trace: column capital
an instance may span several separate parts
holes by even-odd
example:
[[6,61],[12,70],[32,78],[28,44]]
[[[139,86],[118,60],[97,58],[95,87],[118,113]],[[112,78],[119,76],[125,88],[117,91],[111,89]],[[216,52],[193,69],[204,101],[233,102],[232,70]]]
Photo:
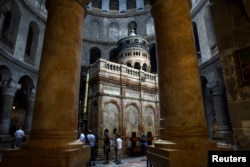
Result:
[[21,88],[21,85],[16,82],[17,81],[9,80],[3,80],[5,81],[1,81],[0,84],[0,85],[2,89],[2,95],[9,95],[14,96],[17,90]]
[[36,92],[34,88],[30,89],[27,93],[28,97],[28,101],[34,101],[35,100],[35,96]]
[[224,88],[223,84],[217,81],[214,81],[209,83],[208,82],[207,86],[209,89],[211,94],[214,95],[222,95],[223,93]]

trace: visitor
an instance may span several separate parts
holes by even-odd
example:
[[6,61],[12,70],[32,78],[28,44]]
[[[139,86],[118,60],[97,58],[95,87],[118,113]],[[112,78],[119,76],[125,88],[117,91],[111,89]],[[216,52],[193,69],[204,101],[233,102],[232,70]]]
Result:
[[23,130],[22,131],[22,127],[21,127],[15,132],[14,137],[15,135],[15,142],[14,146],[15,148],[19,148],[25,137],[25,134]]
[[81,133],[79,137],[79,141],[81,141],[84,145],[85,143],[85,136],[83,131],[81,131]]
[[90,129],[88,132],[88,133],[87,137],[89,142],[89,144],[91,148],[91,162],[94,162],[92,164],[94,167],[95,163],[95,144],[96,140],[94,135]]
[[121,164],[122,152],[122,141],[120,133],[119,135],[118,133],[116,142],[117,144],[117,164]]

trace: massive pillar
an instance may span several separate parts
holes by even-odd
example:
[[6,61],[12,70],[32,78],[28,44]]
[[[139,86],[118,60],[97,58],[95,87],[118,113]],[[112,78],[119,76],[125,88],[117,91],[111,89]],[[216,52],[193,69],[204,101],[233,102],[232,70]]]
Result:
[[231,127],[229,114],[227,109],[226,107],[225,100],[226,102],[225,95],[224,86],[217,82],[212,82],[208,84],[211,94],[213,98],[214,107],[215,111],[215,115],[217,124],[217,128],[215,133],[214,135],[214,139],[218,140],[220,143],[225,144],[225,143],[229,144],[233,144],[233,135]]
[[157,45],[159,85],[160,109],[161,120],[160,121],[160,140],[156,142],[154,147],[149,147],[147,153],[148,159],[154,167],[163,166],[168,166],[172,167],[177,166],[184,166],[188,167],[201,166],[206,166],[207,162],[207,150],[211,150],[216,148],[216,143],[208,139],[208,132],[205,119],[198,65],[193,36],[192,25],[190,14],[190,4],[189,0],[151,0],[152,8],[152,13],[154,20],[156,33]]
[[11,117],[13,102],[15,94],[18,89],[20,89],[21,85],[13,81],[3,81],[1,86],[2,86],[1,90],[2,90],[1,100],[0,120],[0,135],[7,135],[9,134],[9,130],[11,121]]
[[32,128],[30,134],[30,141],[22,144],[20,150],[9,150],[4,152],[1,165],[5,166],[32,167],[57,166],[64,167],[82,167],[89,158],[89,147],[84,147],[81,142],[76,141],[77,137],[77,124],[80,76],[81,50],[83,23],[85,11],[85,6],[88,0],[48,0],[46,3],[48,14],[44,42],[42,53],[34,110]]
[[22,86],[18,84],[18,83],[11,80],[9,81],[5,81],[1,82],[1,90],[2,94],[1,95],[1,99],[0,104],[1,102],[0,109],[0,155],[2,155],[2,151],[8,148],[10,148],[13,141],[13,139],[11,135],[13,135],[14,134],[9,135],[9,131],[11,122],[11,117],[13,102],[16,91]]

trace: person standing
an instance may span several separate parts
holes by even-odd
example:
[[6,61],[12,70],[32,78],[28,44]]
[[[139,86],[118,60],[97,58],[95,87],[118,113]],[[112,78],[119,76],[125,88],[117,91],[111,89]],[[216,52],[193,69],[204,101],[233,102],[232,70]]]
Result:
[[118,137],[116,141],[117,145],[117,164],[121,164],[122,152],[122,142],[121,135],[119,134],[116,136]]
[[82,130],[81,133],[79,137],[79,141],[83,142],[84,145],[85,143],[85,136]]
[[110,146],[110,142],[109,133],[108,129],[105,129],[104,132],[104,148],[103,146],[104,150],[105,162],[102,163],[104,164],[109,164],[109,158]]
[[[93,161],[95,161],[95,144],[96,140],[94,135],[90,129],[88,132],[88,133],[87,137],[89,142],[89,144],[91,148],[91,162],[90,163]],[[95,162],[93,162],[92,165],[95,165]]]
[[14,137],[15,135],[15,142],[14,146],[15,148],[19,148],[25,136],[25,134],[23,130],[22,131],[22,127],[21,127],[15,132]]

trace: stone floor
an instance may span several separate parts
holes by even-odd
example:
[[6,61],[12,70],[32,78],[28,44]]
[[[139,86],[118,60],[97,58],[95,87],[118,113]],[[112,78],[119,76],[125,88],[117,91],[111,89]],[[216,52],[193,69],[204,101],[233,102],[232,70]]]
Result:
[[103,164],[102,165],[103,161],[96,161],[94,166],[93,164],[91,167],[95,166],[96,167],[147,167],[147,164],[146,157],[144,156],[140,157],[130,157],[122,159],[122,164],[115,164],[117,163],[113,161],[115,160],[111,160],[109,164]]

